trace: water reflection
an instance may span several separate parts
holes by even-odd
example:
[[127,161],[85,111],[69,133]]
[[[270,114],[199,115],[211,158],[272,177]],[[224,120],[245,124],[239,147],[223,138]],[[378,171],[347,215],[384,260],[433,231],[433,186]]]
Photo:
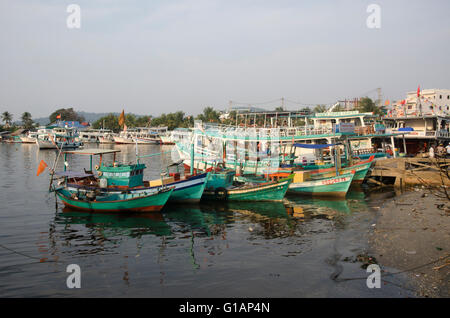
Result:
[[[36,168],[42,159],[51,167],[57,155],[55,150],[39,151],[35,145],[0,144],[1,180],[0,201],[5,203],[0,214],[1,244],[16,251],[0,249],[0,293],[7,297],[73,296],[75,291],[66,289],[65,282],[67,278],[66,265],[79,263],[83,272],[83,288],[75,294],[87,297],[109,296],[200,297],[285,297],[310,296],[313,290],[317,296],[344,296],[361,295],[370,296],[364,282],[360,289],[357,281],[353,282],[353,292],[340,288],[329,278],[332,271],[326,259],[338,255],[352,256],[365,247],[364,232],[370,227],[372,214],[366,205],[376,205],[388,194],[371,193],[368,198],[360,188],[352,189],[345,200],[337,201],[288,196],[283,202],[245,203],[203,203],[196,205],[169,205],[160,213],[130,215],[87,213],[64,209],[48,191],[48,172],[36,178]],[[171,153],[158,158],[145,158],[147,180],[157,178],[162,168],[171,162]],[[119,160],[135,162],[135,145],[100,145],[101,148],[121,149]],[[77,171],[89,167],[89,156],[68,156],[69,169]],[[143,144],[138,150],[140,154],[156,153],[170,148]],[[348,277],[361,277],[360,267],[353,264],[343,264]],[[63,164],[61,159],[56,170],[63,170]],[[112,157],[105,156],[104,161],[110,162]]]
[[261,225],[263,230],[259,234],[267,238],[301,235],[304,231],[303,223],[316,219],[328,220],[338,222],[347,215],[367,208],[362,191],[352,191],[345,200],[329,200],[310,198],[289,197],[282,202],[235,202],[203,203],[196,205],[168,205],[159,213],[131,214],[132,215],[97,213],[84,213],[65,208],[57,212],[54,223],[63,226],[62,232],[64,240],[80,239],[79,234],[73,235],[73,225],[84,225],[87,238],[93,244],[113,238],[125,236],[137,238],[147,235],[185,238],[192,237],[210,237],[219,236],[226,237],[226,229],[234,223],[244,221]]
[[164,216],[160,213],[151,213],[127,215],[122,214],[90,213],[75,211],[68,208],[64,208],[62,213],[58,214],[55,220],[55,224],[61,224],[65,226],[82,224],[88,229],[96,229],[103,233],[104,237],[112,236],[125,235],[131,237],[140,237],[145,235],[168,236],[172,234],[170,226],[164,221]]

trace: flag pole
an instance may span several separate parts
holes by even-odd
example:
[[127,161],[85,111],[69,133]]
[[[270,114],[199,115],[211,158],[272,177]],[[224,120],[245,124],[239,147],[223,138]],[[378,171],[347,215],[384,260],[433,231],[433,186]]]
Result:
[[51,192],[51,189],[53,181],[56,165],[58,161],[61,154],[63,147],[62,148],[62,144],[60,148],[59,148],[56,142],[51,138],[52,143],[54,144],[59,151],[57,156],[56,157],[52,167],[51,174],[50,182],[49,187],[49,192]]

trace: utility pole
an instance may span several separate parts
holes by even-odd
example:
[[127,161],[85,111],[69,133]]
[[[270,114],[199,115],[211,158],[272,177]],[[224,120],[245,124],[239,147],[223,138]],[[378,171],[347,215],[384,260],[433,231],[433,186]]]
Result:
[[284,97],[282,97],[281,100],[281,107],[284,112]]
[[381,107],[382,105],[382,93],[381,88],[377,88],[376,91],[377,89],[378,101],[378,105],[376,106]]

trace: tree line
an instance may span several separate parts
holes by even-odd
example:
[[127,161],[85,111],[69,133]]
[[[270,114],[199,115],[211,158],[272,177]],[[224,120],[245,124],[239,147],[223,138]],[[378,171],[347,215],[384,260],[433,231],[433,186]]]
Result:
[[[219,123],[231,125],[236,123],[236,111],[230,111],[225,118],[221,117],[221,112],[216,110],[212,107],[206,107],[201,114],[195,117],[192,115],[186,115],[184,111],[179,111],[172,113],[164,113],[158,117],[154,117],[150,115],[143,115],[125,114],[125,124],[128,128],[139,127],[148,127],[167,126],[170,131],[176,128],[184,128],[193,127],[195,119],[210,123]],[[49,115],[49,123],[53,123],[59,120],[84,122],[85,118],[79,114],[72,108],[60,108]],[[119,126],[119,115],[111,113],[100,118],[92,124],[92,128],[97,129],[103,128],[118,132],[123,128]],[[382,115],[386,113],[385,106],[378,107],[374,101],[368,97],[364,97],[359,100],[357,110],[361,112],[372,112],[376,115]],[[12,131],[18,128],[13,124],[13,115],[7,111],[2,113],[1,118],[4,125],[0,126],[1,130],[8,130]],[[22,128],[29,129],[34,128],[37,124],[33,122],[30,112],[24,112],[21,117]],[[328,109],[326,105],[317,105],[313,109],[307,108],[300,109],[308,114],[324,112]],[[293,125],[300,125],[304,124],[303,119],[295,119]],[[346,110],[343,107],[339,106],[334,109],[335,112]],[[263,125],[263,119],[258,118],[256,124]],[[283,111],[283,108],[277,107],[275,111]]]

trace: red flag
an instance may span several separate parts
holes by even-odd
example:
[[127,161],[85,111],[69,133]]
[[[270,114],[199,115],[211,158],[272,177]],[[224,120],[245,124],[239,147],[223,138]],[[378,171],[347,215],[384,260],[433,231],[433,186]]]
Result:
[[47,166],[47,165],[42,159],[38,167],[37,172],[37,176],[38,176],[44,171]]
[[402,100],[401,103],[401,105],[404,105],[406,102],[406,100]]
[[60,114],[56,116],[57,119],[61,119],[61,114]]
[[420,95],[420,86],[419,84],[417,91],[417,97],[421,96]]

